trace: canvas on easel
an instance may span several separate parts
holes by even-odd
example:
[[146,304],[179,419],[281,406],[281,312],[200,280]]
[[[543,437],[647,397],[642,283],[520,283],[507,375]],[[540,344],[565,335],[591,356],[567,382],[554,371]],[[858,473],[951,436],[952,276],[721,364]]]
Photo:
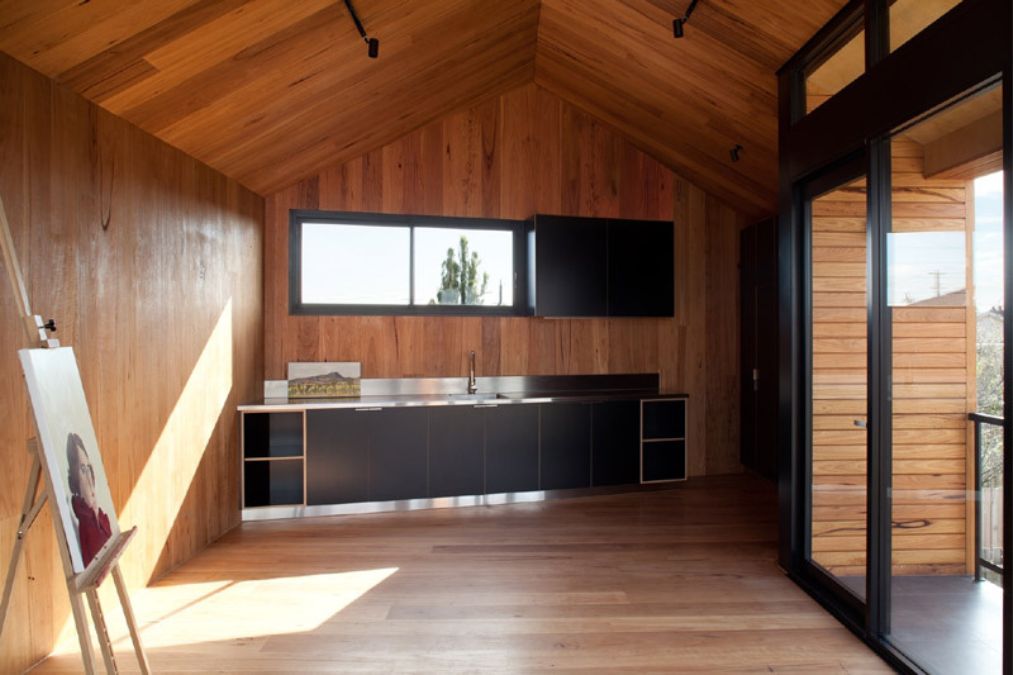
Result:
[[44,457],[44,469],[49,475],[51,507],[56,509],[74,572],[80,574],[103,558],[103,553],[117,540],[120,533],[112,498],[73,350],[69,346],[55,349],[23,349],[18,352],[26,382]]

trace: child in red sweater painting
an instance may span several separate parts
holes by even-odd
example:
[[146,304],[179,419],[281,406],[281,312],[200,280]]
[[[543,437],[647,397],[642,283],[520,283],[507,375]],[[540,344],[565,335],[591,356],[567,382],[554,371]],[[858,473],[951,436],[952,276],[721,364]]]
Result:
[[96,495],[95,473],[82,440],[76,433],[70,433],[67,439],[68,481],[72,499],[72,507],[78,522],[78,533],[83,563],[86,568],[111,535],[111,527],[109,517],[99,508]]

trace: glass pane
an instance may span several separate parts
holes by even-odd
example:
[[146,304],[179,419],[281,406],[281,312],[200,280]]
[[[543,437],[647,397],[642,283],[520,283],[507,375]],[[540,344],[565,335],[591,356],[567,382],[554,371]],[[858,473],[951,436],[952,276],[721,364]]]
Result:
[[[988,581],[976,581],[975,432],[967,416],[989,400],[990,381],[1001,381],[1002,288],[1003,268],[1001,232],[1002,185],[992,166],[1001,160],[1001,122],[992,131],[988,119],[1001,110],[1001,98],[992,90],[966,99],[892,137],[892,221],[887,241],[888,285],[892,339],[892,447],[891,536],[892,560],[890,641],[926,670],[935,673],[997,673],[1001,672],[1002,589]],[[1001,463],[1001,449],[992,436],[985,438],[983,511],[980,524],[989,532],[987,557],[1001,559],[1001,485],[990,468]]]
[[812,370],[811,431],[812,515],[811,560],[835,577],[854,594],[864,599],[866,580],[867,448],[867,319],[866,180],[862,178],[814,199],[811,206],[811,299]]
[[306,304],[404,305],[410,304],[410,229],[406,227],[373,226],[332,223],[302,223],[301,279],[302,301]]
[[810,112],[821,105],[865,72],[865,40],[864,29],[852,37],[837,51],[806,74],[805,84],[806,102],[806,113]]
[[889,22],[890,32],[890,45],[891,51],[895,50],[959,4],[963,0],[895,0],[890,6]]
[[508,230],[487,230],[417,227],[415,233],[415,280],[416,304],[511,306],[513,302],[513,233]]

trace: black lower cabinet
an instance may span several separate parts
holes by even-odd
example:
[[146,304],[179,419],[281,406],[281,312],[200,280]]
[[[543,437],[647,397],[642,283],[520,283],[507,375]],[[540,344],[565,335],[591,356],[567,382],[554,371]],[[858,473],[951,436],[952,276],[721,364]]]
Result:
[[307,505],[322,505],[365,501],[369,500],[369,457],[370,431],[373,417],[380,413],[339,409],[335,410],[308,411],[306,421],[306,467]]
[[368,414],[372,420],[372,430],[369,457],[369,501],[379,501],[423,498],[428,496],[427,461],[428,411],[424,408],[385,408]]
[[451,406],[432,408],[429,414],[430,425],[429,436],[429,497],[439,497],[483,494],[484,487],[483,439],[484,435],[483,410],[470,407]]
[[539,450],[538,405],[525,405],[502,406],[485,409],[485,454],[486,460],[485,491],[491,494],[539,490]]
[[639,442],[640,422],[640,402],[635,400],[628,401],[601,402],[593,404],[592,417],[592,486],[622,485],[640,483],[640,446]]
[[541,458],[541,489],[547,490],[591,487],[591,403],[553,403],[541,405]]

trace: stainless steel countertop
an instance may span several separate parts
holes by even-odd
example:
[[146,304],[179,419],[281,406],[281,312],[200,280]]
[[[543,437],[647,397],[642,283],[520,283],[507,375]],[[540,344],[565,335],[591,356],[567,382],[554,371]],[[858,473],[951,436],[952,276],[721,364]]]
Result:
[[688,398],[688,394],[676,392],[659,392],[655,390],[598,390],[593,391],[549,392],[544,393],[524,392],[494,392],[469,394],[416,394],[363,396],[355,398],[313,399],[266,399],[261,402],[240,405],[237,410],[245,412],[293,411],[331,409],[360,409],[458,405],[473,406],[492,406],[567,401],[572,402],[635,399]]

